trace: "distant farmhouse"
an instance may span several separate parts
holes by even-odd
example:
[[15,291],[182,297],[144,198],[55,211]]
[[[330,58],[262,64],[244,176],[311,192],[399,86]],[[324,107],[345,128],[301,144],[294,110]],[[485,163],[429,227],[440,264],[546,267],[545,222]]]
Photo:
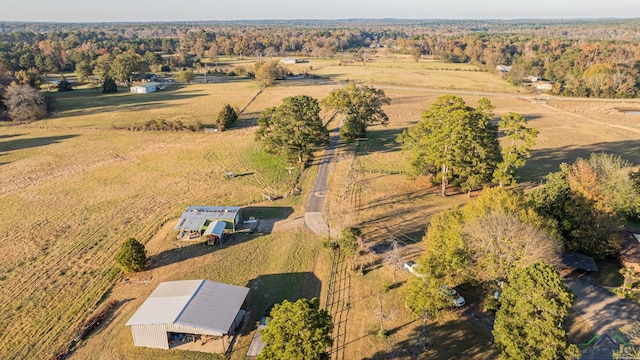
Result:
[[302,63],[303,61],[299,59],[295,58],[282,58],[280,61],[281,63],[286,64],[293,64]]
[[146,83],[140,84],[136,86],[132,86],[130,89],[131,93],[149,93],[154,92],[160,89],[162,89],[162,85],[160,83],[154,82],[148,82],[150,83]]
[[224,353],[232,341],[232,337],[239,326],[246,311],[241,309],[249,292],[249,288],[226,284],[205,280],[166,281],[160,284],[134,314],[126,324],[131,330],[134,346],[164,349],[179,349],[215,353]]
[[544,80],[540,80],[538,81],[537,81],[532,84],[537,90],[548,91],[553,89],[554,82]]
[[189,206],[183,213],[174,230],[179,231],[178,239],[198,239],[204,236],[208,243],[212,244],[217,243],[222,240],[222,232],[225,230],[236,231],[241,219],[240,207],[236,206],[225,207],[223,206]]
[[511,66],[505,65],[497,65],[496,68],[499,71],[503,73],[507,73],[511,70]]

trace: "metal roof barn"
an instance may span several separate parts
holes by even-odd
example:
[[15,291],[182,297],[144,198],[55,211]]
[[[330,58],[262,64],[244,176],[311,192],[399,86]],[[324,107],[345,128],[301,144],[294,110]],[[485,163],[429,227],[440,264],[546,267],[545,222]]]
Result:
[[238,325],[240,320],[238,315],[249,291],[248,288],[205,280],[185,280],[181,281],[164,282],[159,285],[125,325],[130,326],[135,346],[169,349],[168,332],[216,336],[222,336],[227,334]]
[[216,221],[223,221],[227,223],[227,228],[234,231],[240,220],[240,206],[231,206],[227,207],[221,206],[191,206],[185,210],[174,229],[177,231],[200,231],[206,229],[205,224]]

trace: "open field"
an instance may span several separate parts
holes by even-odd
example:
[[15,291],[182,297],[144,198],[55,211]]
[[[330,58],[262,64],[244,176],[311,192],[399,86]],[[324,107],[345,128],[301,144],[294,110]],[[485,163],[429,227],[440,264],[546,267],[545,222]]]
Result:
[[450,64],[428,58],[417,62],[406,55],[390,54],[384,49],[379,49],[365,65],[361,62],[346,62],[340,59],[312,59],[308,62],[289,66],[294,72],[307,72],[339,81],[353,81],[375,85],[392,85],[473,91],[507,92],[516,94],[525,91],[514,86],[494,75],[469,64]]
[[[135,349],[125,323],[159,281],[203,278],[251,287],[248,304],[251,314],[231,358],[243,359],[256,321],[269,304],[285,298],[320,295],[323,300],[329,269],[329,253],[320,249],[320,239],[289,225],[269,235],[237,237],[221,248],[179,244],[174,241],[173,222],[189,204],[256,206],[263,201],[262,193],[280,195],[290,190],[286,164],[262,153],[253,138],[255,120],[264,108],[280,104],[280,98],[304,93],[320,99],[343,84],[325,79],[280,82],[260,92],[255,82],[245,80],[184,86],[146,95],[124,93],[104,95],[91,89],[52,94],[56,111],[51,118],[28,125],[0,127],[0,198],[5,214],[0,220],[0,246],[4,252],[0,264],[0,358],[47,358],[72,339],[76,330],[108,297],[122,302],[100,328],[73,354],[72,359],[205,358],[202,354]],[[340,65],[338,60],[315,60],[291,68],[314,66],[310,72],[340,80],[356,80],[383,87],[393,103],[385,108],[390,118],[388,126],[371,127],[367,141],[344,145],[331,173],[328,212],[333,227],[356,225],[363,229],[372,262],[363,276],[353,274],[342,358],[411,358],[410,348],[428,342],[425,358],[495,358],[488,334],[453,311],[426,325],[414,319],[402,306],[401,285],[383,293],[381,285],[393,283],[393,269],[384,255],[388,245],[374,246],[393,238],[400,240],[404,260],[417,256],[421,250],[420,240],[432,214],[468,201],[466,194],[442,198],[436,196],[425,178],[412,179],[405,176],[409,169],[394,138],[408,126],[415,124],[424,110],[449,87],[473,105],[480,97],[469,92],[501,91],[487,94],[499,116],[511,111],[525,115],[540,132],[531,161],[522,169],[518,180],[538,182],[561,162],[570,162],[593,151],[616,152],[636,164],[640,163],[639,115],[616,114],[610,109],[621,104],[551,100],[547,104],[533,103],[496,76],[460,65],[460,70],[449,70],[453,65],[424,59],[417,63],[408,58],[378,56],[365,66],[360,64]],[[187,124],[200,121],[208,125],[226,102],[244,110],[236,127],[221,134],[182,132],[134,132],[112,128],[139,124],[152,119],[180,120]],[[112,262],[121,241],[132,236],[147,244],[152,269],[135,276],[149,284],[122,284]],[[302,175],[303,196],[277,200],[278,210],[251,209],[261,217],[300,216],[315,171],[313,166]],[[386,339],[375,336],[380,324],[373,311],[381,303],[388,316],[383,327],[391,333]],[[223,175],[228,170],[243,176],[227,180]],[[640,104],[631,100],[623,106],[632,107]]]

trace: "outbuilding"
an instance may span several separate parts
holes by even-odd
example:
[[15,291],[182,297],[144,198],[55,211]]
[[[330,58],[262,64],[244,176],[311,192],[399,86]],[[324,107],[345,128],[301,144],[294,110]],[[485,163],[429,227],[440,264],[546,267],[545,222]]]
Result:
[[226,224],[224,221],[214,221],[209,224],[203,234],[208,245],[218,245],[222,243]]
[[208,352],[225,352],[231,340],[229,336],[234,334],[245,313],[241,308],[249,292],[249,288],[226,284],[205,280],[185,280],[164,282],[157,287],[126,324],[130,327],[133,338],[134,346],[164,349],[177,348]]
[[241,219],[240,207],[236,206],[189,206],[183,213],[174,230],[179,232],[178,239],[199,239],[213,222],[223,222],[226,230],[232,231],[236,231],[238,225]]
[[303,62],[299,59],[295,58],[283,58],[279,61],[284,64],[295,64]]
[[156,82],[150,82],[146,83],[140,84],[136,86],[132,86],[130,89],[131,93],[148,93],[157,91],[161,84]]

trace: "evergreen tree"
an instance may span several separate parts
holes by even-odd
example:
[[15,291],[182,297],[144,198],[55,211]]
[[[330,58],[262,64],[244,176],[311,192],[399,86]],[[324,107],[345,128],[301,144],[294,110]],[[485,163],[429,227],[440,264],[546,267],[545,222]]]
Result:
[[501,351],[502,358],[506,360],[513,359],[538,359],[542,360],[565,359],[571,359],[579,357],[579,352],[576,346],[567,344],[567,335],[561,324],[565,321],[575,297],[573,293],[564,286],[558,272],[554,267],[543,262],[539,262],[523,268],[516,268],[511,272],[500,297],[501,304],[496,316],[493,332],[496,343]]
[[317,99],[304,95],[284,98],[280,106],[266,109],[258,120],[259,127],[256,133],[256,140],[262,140],[265,151],[269,153],[283,155],[302,163],[305,158],[309,156],[314,149],[329,143],[329,133],[319,115],[320,110]]
[[226,104],[222,110],[218,114],[216,118],[216,122],[218,131],[222,131],[234,123],[238,119],[238,115],[236,111],[230,104]]
[[378,124],[386,124],[388,121],[388,117],[381,107],[390,103],[390,99],[386,96],[383,90],[365,86],[356,86],[353,82],[345,88],[332,91],[327,98],[323,100],[324,104],[345,116],[340,131],[340,136],[344,139],[354,139],[366,137],[367,126]]
[[331,317],[327,311],[319,309],[319,302],[316,297],[310,300],[302,298],[293,303],[285,299],[281,304],[276,304],[270,313],[270,317],[267,321],[267,327],[261,330],[261,336],[265,346],[258,356],[258,360],[291,360],[306,359],[313,360],[328,359],[327,349],[333,344],[332,334],[333,326]]
[[435,181],[441,184],[441,195],[445,197],[447,185],[454,179],[467,190],[489,181],[500,159],[500,150],[497,138],[497,128],[490,123],[492,106],[488,100],[484,98],[479,101],[479,105],[477,109],[466,105],[462,98],[450,95],[446,95],[438,98],[422,116],[422,120],[419,124],[404,131],[397,139],[405,151],[411,151],[410,162],[417,175],[428,174],[433,176]]
[[103,91],[101,92],[106,93],[114,93],[118,91],[117,85],[114,79],[109,76],[106,76],[104,80],[102,85]]
[[537,129],[526,127],[527,121],[523,116],[515,113],[509,113],[502,117],[499,123],[499,127],[503,129],[508,143],[502,150],[502,162],[499,163],[493,175],[495,181],[499,182],[500,186],[515,184],[515,174],[517,169],[525,165],[526,161],[531,155],[530,149],[535,143],[535,139],[539,133]]
[[116,263],[124,272],[135,272],[142,271],[146,265],[147,258],[146,257],[146,251],[144,245],[139,242],[134,238],[129,238],[122,244],[119,252],[116,257]]

